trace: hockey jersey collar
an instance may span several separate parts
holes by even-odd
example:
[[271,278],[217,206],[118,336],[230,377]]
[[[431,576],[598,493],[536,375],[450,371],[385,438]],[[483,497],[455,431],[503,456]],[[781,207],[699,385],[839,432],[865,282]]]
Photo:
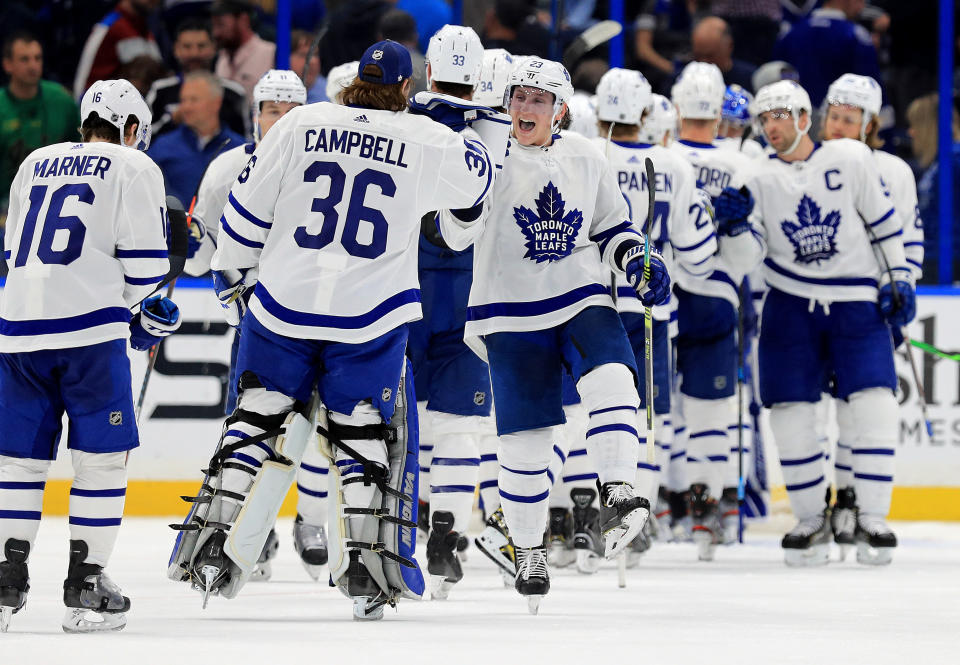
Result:
[[636,142],[620,141],[614,140],[611,142],[618,146],[626,148],[637,149],[644,149],[651,148],[653,144],[641,142]]
[[692,141],[690,140],[678,139],[677,143],[680,143],[689,147],[701,149],[714,149],[717,147],[711,143],[707,143]]
[[772,160],[776,159],[786,164],[793,164],[799,161],[803,161],[804,162],[809,161],[812,157],[823,144],[820,142],[814,142],[814,147],[809,156],[803,160],[798,160],[791,162],[782,159],[778,153],[771,154],[768,158]]

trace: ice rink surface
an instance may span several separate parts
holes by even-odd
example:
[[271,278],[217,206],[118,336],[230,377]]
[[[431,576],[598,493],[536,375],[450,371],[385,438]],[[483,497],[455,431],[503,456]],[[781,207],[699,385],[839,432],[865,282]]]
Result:
[[552,571],[552,589],[541,605],[540,616],[529,616],[524,602],[512,589],[505,590],[494,567],[471,544],[463,578],[446,601],[405,602],[379,622],[353,622],[350,602],[336,590],[309,580],[292,548],[290,520],[277,524],[282,543],[271,583],[249,584],[234,601],[213,597],[207,610],[201,611],[199,594],[166,579],[163,573],[174,535],[162,519],[126,519],[109,570],[133,603],[125,631],[98,635],[67,635],[61,632],[63,578],[66,570],[68,532],[65,518],[44,519],[31,560],[31,590],[27,608],[15,616],[9,633],[0,636],[0,663],[7,665],[163,664],[190,665],[365,663],[558,665],[803,663],[935,665],[960,662],[960,524],[893,523],[901,541],[892,566],[876,570],[856,564],[852,552],[846,561],[818,569],[787,569],[782,562],[779,535],[791,522],[784,516],[749,533],[747,544],[720,549],[714,563],[697,563],[693,545],[656,545],[629,575],[627,589],[617,589],[615,565],[609,564],[592,577],[568,569]]

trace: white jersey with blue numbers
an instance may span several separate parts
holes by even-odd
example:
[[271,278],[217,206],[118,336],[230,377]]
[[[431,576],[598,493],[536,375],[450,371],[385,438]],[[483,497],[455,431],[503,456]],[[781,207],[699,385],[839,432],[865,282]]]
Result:
[[[627,204],[630,216],[635,226],[641,229],[645,227],[648,213],[648,185],[645,172],[645,159],[650,158],[654,164],[655,178],[654,186],[655,194],[654,211],[650,236],[657,250],[663,255],[672,276],[676,277],[678,271],[685,271],[696,277],[704,278],[713,271],[717,246],[716,233],[701,190],[697,188],[693,167],[679,155],[660,145],[612,141],[608,147],[604,138],[593,139],[598,148],[605,151]],[[623,275],[617,277],[617,309],[622,312],[643,312],[643,305]],[[652,308],[656,320],[669,320],[676,309],[675,299],[671,298],[666,304]]]
[[0,352],[17,352],[85,346],[129,337],[130,308],[154,291],[169,270],[166,231],[165,191],[161,171],[143,152],[113,143],[59,143],[34,151],[23,161],[12,183],[4,243],[4,255],[9,272],[0,302]]
[[[735,307],[739,307],[739,286],[744,276],[754,269],[762,254],[762,244],[754,234],[743,234],[734,238],[726,237],[719,239],[720,250],[714,271],[704,279],[685,272],[678,273],[676,283],[687,292],[706,296],[724,298]],[[756,165],[754,161],[742,152],[721,148],[715,143],[702,143],[678,139],[669,149],[681,155],[693,166],[698,185],[714,200],[725,187],[740,188]]]
[[895,213],[890,197],[883,186],[873,153],[865,144],[849,139],[836,139],[817,145],[807,160],[788,163],[773,155],[764,168],[755,171],[747,183],[756,201],[753,218],[762,225],[767,247],[764,276],[769,286],[796,296],[825,301],[874,301],[882,271],[873,247],[882,246],[898,278],[910,278],[904,251],[900,216]]
[[259,280],[249,310],[269,330],[288,337],[355,343],[368,341],[421,316],[417,268],[417,248],[422,214],[443,208],[469,208],[483,201],[492,189],[494,173],[486,148],[423,116],[319,103],[295,108],[278,121],[260,143],[231,190],[221,218],[221,231],[211,268],[218,270],[259,267]]
[[895,155],[876,149],[873,153],[883,182],[888,191],[897,214],[900,218],[903,231],[903,242],[907,262],[911,269],[915,281],[922,277],[922,268],[924,257],[924,235],[923,224],[919,212],[916,182],[912,170],[906,162]]
[[597,305],[614,307],[610,292],[610,269],[616,269],[617,250],[627,239],[642,240],[640,233],[629,220],[629,212],[609,163],[591,141],[575,133],[562,133],[548,149],[511,144],[504,166],[481,218],[469,224],[460,224],[446,211],[440,211],[441,229],[445,240],[453,249],[462,249],[474,242],[474,277],[469,299],[465,340],[481,357],[486,358],[481,337],[494,332],[544,330],[564,323],[586,307]]

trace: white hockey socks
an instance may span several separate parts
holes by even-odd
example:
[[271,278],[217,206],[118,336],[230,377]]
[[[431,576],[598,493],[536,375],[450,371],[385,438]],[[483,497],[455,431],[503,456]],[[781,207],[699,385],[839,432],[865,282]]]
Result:
[[28,542],[32,548],[40,523],[44,489],[51,462],[46,460],[40,460],[10,457],[0,455],[0,557],[3,556],[3,544],[11,538]]
[[434,438],[432,426],[432,412],[427,411],[427,401],[417,401],[419,436],[419,463],[420,473],[418,491],[419,502],[428,503],[430,499],[430,478],[431,466],[434,450]]
[[434,440],[430,476],[430,492],[429,496],[431,515],[438,511],[450,511],[454,517],[453,531],[465,533],[469,525],[478,479],[480,461],[477,432],[481,429],[482,424],[480,416],[461,416],[439,412],[430,412]]
[[728,431],[732,410],[735,405],[735,397],[712,400],[708,400],[682,395],[682,402],[687,431],[687,471],[690,484],[701,483],[707,485],[710,497],[719,500],[727,479],[730,444]]
[[590,457],[594,460],[600,483],[621,482],[634,483],[636,479],[637,463],[641,456],[637,427],[638,423],[637,412],[640,402],[632,374],[627,366],[617,363],[608,363],[595,368],[581,378],[576,386],[589,417],[586,442]]
[[835,474],[835,484],[838,490],[844,488],[854,487],[853,462],[853,445],[857,436],[854,421],[853,409],[849,401],[835,400],[838,435],[834,464]]
[[496,433],[496,428],[493,415],[484,419],[478,437],[478,447],[480,455],[480,462],[478,476],[478,491],[484,514],[488,518],[500,505],[498,486],[499,465],[497,456],[499,445],[499,438]]
[[548,502],[550,491],[550,483],[547,473],[553,454],[553,447],[557,432],[555,427],[547,427],[500,436],[501,445],[498,455],[500,470],[498,482],[502,508],[509,531],[515,546],[529,548],[541,545],[548,518]]
[[90,453],[72,450],[72,458],[75,476],[70,492],[69,511],[70,540],[82,540],[87,544],[88,552],[84,563],[105,567],[113,550],[122,520],[127,484],[126,451],[111,453]]
[[818,439],[816,426],[817,404],[806,402],[789,402],[774,405],[770,410],[770,424],[779,453],[782,473],[794,515],[799,520],[810,518],[822,512],[825,506],[824,452]]
[[328,514],[329,472],[329,461],[321,452],[315,436],[312,436],[306,447],[296,478],[296,486],[298,491],[297,510],[304,523],[314,526],[326,527]]
[[856,436],[851,450],[853,481],[860,513],[883,518],[889,513],[893,485],[899,409],[894,393],[887,388],[870,388],[850,395],[849,404]]
[[583,487],[595,490],[597,477],[596,466],[587,451],[585,438],[589,423],[588,413],[581,403],[563,407],[567,422],[558,428],[559,438],[554,447],[554,459],[559,462],[559,468],[554,468],[555,463],[551,463],[549,472],[554,483],[550,501],[552,507],[572,508],[571,492],[574,488]]

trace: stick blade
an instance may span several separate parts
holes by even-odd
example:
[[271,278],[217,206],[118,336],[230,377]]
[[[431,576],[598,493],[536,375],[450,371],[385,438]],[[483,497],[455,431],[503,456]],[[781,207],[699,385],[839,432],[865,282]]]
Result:
[[583,56],[590,51],[612,39],[621,33],[623,28],[618,22],[611,20],[603,20],[592,26],[579,35],[565,50],[562,59],[565,67],[572,69]]

